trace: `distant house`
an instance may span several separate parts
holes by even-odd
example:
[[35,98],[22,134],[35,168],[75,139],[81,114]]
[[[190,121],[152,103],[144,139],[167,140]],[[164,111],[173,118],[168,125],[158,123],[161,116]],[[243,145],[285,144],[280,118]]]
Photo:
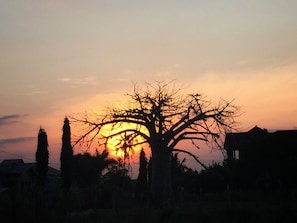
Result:
[[262,129],[257,126],[246,132],[231,133],[227,133],[225,139],[224,148],[227,153],[227,161],[242,159],[247,158],[243,156],[249,148],[248,148],[252,142],[253,142],[257,143],[254,141],[258,138],[262,138],[268,134],[267,130],[266,129]]
[[0,187],[2,191],[10,189],[14,189],[16,191],[21,192],[28,191],[32,190],[32,188],[37,178],[37,174],[36,170],[33,166],[33,165],[26,163],[24,163],[22,159],[13,159],[11,160],[3,160],[1,164],[0,165]]
[[279,182],[288,186],[289,184],[297,186],[297,130],[284,130],[272,132],[268,132],[266,129],[262,129],[257,126],[246,132],[228,133],[227,134],[225,139],[224,148],[227,154],[227,163],[234,168],[238,168],[236,170],[241,179],[247,183],[247,181],[256,181],[259,179],[267,179]]
[[[38,178],[38,174],[36,168],[36,163],[26,163],[21,159],[10,159],[8,160],[3,160],[0,164],[0,192],[7,191],[5,190],[13,189],[14,191],[22,193],[32,191],[32,190],[36,184]],[[52,182],[60,177],[60,171],[55,169],[51,167],[48,167],[47,178],[46,182],[47,186],[51,186]]]
[[232,133],[227,133],[225,140],[224,147],[227,153],[227,160],[252,160],[256,157],[259,157],[259,154],[263,155],[260,159],[267,159],[271,158],[272,153],[276,153],[278,155],[282,155],[277,157],[281,162],[280,158],[286,158],[290,159],[295,157],[297,154],[297,130],[286,130],[271,132],[271,133],[256,126],[250,130],[246,132]]

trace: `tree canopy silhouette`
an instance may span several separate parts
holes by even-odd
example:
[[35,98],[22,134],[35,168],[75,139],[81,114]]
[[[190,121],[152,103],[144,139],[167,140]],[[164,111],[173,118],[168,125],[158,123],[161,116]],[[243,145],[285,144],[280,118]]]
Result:
[[[135,84],[133,92],[127,95],[130,99],[127,107],[114,108],[102,116],[99,115],[94,117],[86,115],[79,117],[73,117],[73,120],[87,127],[84,134],[76,141],[79,142],[91,143],[97,137],[103,139],[105,143],[110,139],[116,136],[125,134],[131,136],[133,140],[129,139],[130,146],[144,144],[148,144],[151,150],[152,166],[151,192],[156,203],[161,205],[168,200],[172,192],[170,164],[170,157],[173,152],[184,152],[193,157],[201,164],[197,156],[186,149],[178,149],[177,146],[183,141],[189,141],[199,149],[199,141],[220,143],[220,135],[229,130],[234,123],[234,119],[238,109],[232,103],[222,99],[215,104],[205,99],[202,95],[197,93],[186,95],[181,94],[182,87],[177,88],[172,82],[157,82],[154,84],[146,83],[145,87],[139,87]],[[106,135],[102,135],[102,131],[105,126],[112,126],[112,131]],[[127,128],[125,124],[129,124]]]
[[72,171],[73,169],[73,180],[77,182],[79,186],[90,186],[90,185],[98,183],[100,178],[102,177],[102,171],[108,168],[109,166],[117,164],[117,161],[113,159],[108,157],[108,152],[105,150],[100,153],[96,150],[96,155],[94,156],[89,153],[79,154],[74,155],[73,158]]
[[45,133],[44,129],[40,128],[38,135],[38,139],[36,155],[36,168],[40,179],[43,184],[44,184],[47,173],[48,167],[49,152],[48,149],[48,141],[46,131]]

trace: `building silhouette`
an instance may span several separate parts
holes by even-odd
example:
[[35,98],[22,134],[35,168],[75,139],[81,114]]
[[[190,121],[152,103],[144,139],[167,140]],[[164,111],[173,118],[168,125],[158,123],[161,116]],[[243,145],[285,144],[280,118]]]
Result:
[[227,156],[226,160],[232,171],[234,183],[241,187],[271,189],[273,188],[282,189],[296,188],[297,184],[297,130],[282,130],[273,132],[269,132],[265,129],[256,126],[247,132],[227,133],[226,136],[224,146]]

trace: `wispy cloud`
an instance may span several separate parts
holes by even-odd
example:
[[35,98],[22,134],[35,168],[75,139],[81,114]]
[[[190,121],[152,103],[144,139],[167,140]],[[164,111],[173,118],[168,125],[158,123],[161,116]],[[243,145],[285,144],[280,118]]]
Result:
[[164,71],[162,72],[161,70],[160,72],[156,72],[154,75],[155,77],[160,78],[167,78],[171,76],[171,73],[168,71]]
[[177,63],[173,65],[173,68],[181,68],[182,66],[182,64],[178,63]]
[[12,115],[8,115],[2,116],[0,118],[0,126],[2,125],[6,125],[14,123],[18,122],[17,121],[17,119],[22,115],[14,114],[10,114]]
[[237,65],[248,65],[249,63],[249,61],[247,60],[241,60],[237,62]]
[[32,140],[36,138],[34,137],[17,137],[15,138],[10,138],[0,139],[0,146],[8,145],[9,144],[14,144],[27,142]]
[[63,78],[58,78],[57,81],[64,82],[68,82],[72,80],[71,78],[67,77],[61,77]]
[[129,82],[130,80],[126,78],[121,78],[121,77],[117,79],[116,80],[116,81],[121,82]]
[[44,89],[41,89],[40,87],[33,84],[30,84],[26,86],[26,91],[23,93],[20,94],[25,94],[27,96],[33,96],[33,97],[37,95],[45,95],[49,93],[49,91]]
[[32,91],[27,95],[29,95],[33,96],[38,95],[44,95],[50,93],[48,91],[44,90],[34,90]]
[[96,77],[94,76],[88,76],[86,77],[76,78],[64,77],[58,78],[57,81],[65,83],[68,83],[72,85],[72,87],[76,87],[80,85],[95,85],[96,83]]

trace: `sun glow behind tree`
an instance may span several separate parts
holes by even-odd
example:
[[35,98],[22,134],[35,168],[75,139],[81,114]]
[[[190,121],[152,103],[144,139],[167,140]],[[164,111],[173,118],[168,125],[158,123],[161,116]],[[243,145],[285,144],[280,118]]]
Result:
[[131,159],[135,153],[139,153],[143,148],[147,146],[145,139],[140,136],[133,131],[129,131],[129,129],[133,130],[137,129],[145,134],[149,134],[147,130],[142,126],[138,126],[134,124],[122,123],[116,123],[116,124],[105,126],[102,132],[102,138],[107,139],[105,142],[105,146],[112,156],[119,157],[125,161]]
[[[102,151],[107,150],[111,156],[115,158],[119,158],[123,160],[129,161],[134,158],[134,155],[139,153],[143,149],[145,150],[146,154],[150,154],[149,148],[147,143],[144,138],[139,135],[134,133],[135,129],[137,129],[147,135],[149,135],[149,131],[142,126],[131,123],[122,123],[118,122],[120,123],[115,123],[106,125],[100,130],[100,134],[97,134],[97,132],[90,132],[84,140],[84,142],[80,142],[79,145],[74,143],[74,147],[78,148],[79,146],[83,146],[79,149],[82,152],[86,152],[95,153],[96,150]],[[81,127],[74,120],[72,124],[77,126],[75,127]],[[99,113],[96,113],[97,117],[100,116]],[[81,133],[77,132],[76,131],[76,135]],[[97,120],[92,120],[95,122]]]

